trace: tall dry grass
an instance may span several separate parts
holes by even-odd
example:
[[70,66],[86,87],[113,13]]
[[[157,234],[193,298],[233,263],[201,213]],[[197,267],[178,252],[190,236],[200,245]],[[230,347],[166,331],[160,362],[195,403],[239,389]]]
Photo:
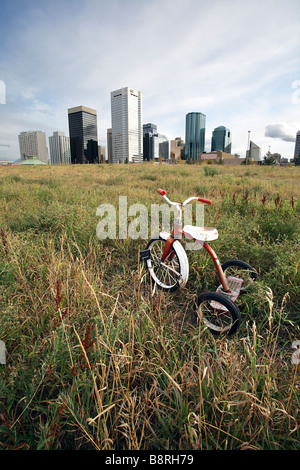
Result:
[[[0,337],[7,347],[7,364],[1,365],[0,388],[0,441],[2,449],[129,449],[133,450],[206,449],[299,449],[299,365],[293,363],[293,342],[299,339],[299,168],[216,167],[216,174],[205,176],[204,167],[144,165],[3,168],[0,178],[2,244],[0,257],[1,305]],[[218,284],[212,262],[201,252],[190,253],[190,280],[183,290],[169,294],[151,290],[148,277],[137,253],[146,245],[144,240],[99,240],[96,236],[96,210],[99,204],[109,202],[117,207],[119,195],[128,195],[128,203],[161,203],[156,188],[164,187],[172,199],[182,200],[193,194],[211,198],[214,204],[204,213],[207,225],[216,225],[220,238],[212,245],[222,261],[237,257],[249,262],[259,270],[259,280],[240,301],[243,323],[233,338],[214,338],[193,315],[193,302],[199,292],[215,289]]]

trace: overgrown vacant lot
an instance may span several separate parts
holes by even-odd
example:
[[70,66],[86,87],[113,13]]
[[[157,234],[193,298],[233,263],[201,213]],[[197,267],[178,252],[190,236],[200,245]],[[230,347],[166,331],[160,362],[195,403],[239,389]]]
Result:
[[[1,224],[0,253],[0,338],[6,345],[6,364],[0,365],[0,449],[166,449],[299,449],[299,358],[296,347],[299,343],[299,262],[300,168],[287,168],[168,165],[0,167]],[[249,292],[238,300],[243,320],[237,334],[229,338],[213,336],[194,316],[193,302],[200,292],[216,289],[219,284],[212,261],[203,250],[188,253],[190,264],[190,278],[185,288],[174,293],[152,292],[146,271],[139,261],[139,250],[145,247],[147,240],[99,240],[96,234],[98,205],[112,203],[118,212],[119,196],[128,196],[128,206],[139,202],[148,206],[163,202],[156,189],[160,187],[166,190],[171,200],[181,201],[192,195],[209,198],[214,202],[205,208],[205,224],[219,229],[219,239],[211,243],[221,262],[231,259],[242,259],[256,268],[260,275]]]

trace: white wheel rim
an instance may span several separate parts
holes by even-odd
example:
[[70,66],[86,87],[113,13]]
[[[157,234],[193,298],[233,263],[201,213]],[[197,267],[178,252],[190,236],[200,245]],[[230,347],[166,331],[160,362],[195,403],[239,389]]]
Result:
[[[231,315],[227,309],[224,309],[224,307],[221,303],[219,306],[223,308],[216,308],[217,301],[203,300],[198,307],[199,316],[202,322],[210,329],[217,332],[224,332],[230,330],[233,325],[232,319]],[[220,320],[221,319],[230,318],[230,323],[226,322],[226,326],[219,326],[212,322],[208,319],[214,314],[216,315],[216,319]],[[209,313],[209,317],[208,317],[207,313]]]
[[[151,254],[151,259],[147,260],[147,265],[152,277],[157,284],[162,287],[171,289],[173,287],[180,281],[181,274],[180,273],[180,264],[176,252],[174,251],[174,255],[172,260],[167,265],[167,260],[160,262],[161,257],[163,253],[162,247],[166,244],[161,240],[157,240],[149,247]],[[152,263],[156,263],[155,267]],[[157,268],[156,273],[155,268]]]

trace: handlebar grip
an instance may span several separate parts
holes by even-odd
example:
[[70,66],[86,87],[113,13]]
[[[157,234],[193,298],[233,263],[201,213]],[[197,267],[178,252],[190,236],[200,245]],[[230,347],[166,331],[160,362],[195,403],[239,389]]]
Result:
[[208,203],[206,204],[211,204],[211,201],[206,199],[204,199],[199,197],[198,200],[199,202]]
[[161,195],[164,196],[166,193],[166,191],[160,188],[156,191]]

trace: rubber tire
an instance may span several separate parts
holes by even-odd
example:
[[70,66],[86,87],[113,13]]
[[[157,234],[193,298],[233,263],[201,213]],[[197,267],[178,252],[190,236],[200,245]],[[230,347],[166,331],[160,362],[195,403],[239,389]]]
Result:
[[[235,303],[234,303],[227,297],[223,294],[215,292],[204,292],[199,295],[197,299],[196,305],[194,305],[194,309],[197,311],[196,313],[199,319],[198,308],[203,301],[215,301],[219,303],[224,305],[230,313],[232,318],[233,323],[232,327],[228,330],[225,331],[228,336],[235,334],[239,327],[241,322],[241,317],[239,309]],[[213,335],[219,336],[225,332],[215,330],[208,327],[210,331]],[[201,318],[200,316],[200,320],[203,321]]]
[[[255,281],[257,278],[258,274],[256,270],[249,264],[243,261],[239,260],[229,260],[222,264],[222,270],[224,271],[229,267],[235,266],[243,268],[250,271],[250,275],[253,280]],[[241,291],[241,292],[247,290],[242,288]]]
[[[188,279],[189,266],[187,256],[184,249],[177,239],[173,244],[172,247],[174,250],[178,260],[180,276],[177,282],[173,286],[169,286],[160,282],[158,278],[155,275],[152,269],[151,263],[151,259],[146,261],[146,265],[149,271],[151,277],[153,281],[154,281],[158,288],[164,291],[172,292],[185,285]],[[161,241],[165,242],[168,237],[161,234],[159,237],[153,238],[149,241],[147,245],[147,250],[154,242]]]

